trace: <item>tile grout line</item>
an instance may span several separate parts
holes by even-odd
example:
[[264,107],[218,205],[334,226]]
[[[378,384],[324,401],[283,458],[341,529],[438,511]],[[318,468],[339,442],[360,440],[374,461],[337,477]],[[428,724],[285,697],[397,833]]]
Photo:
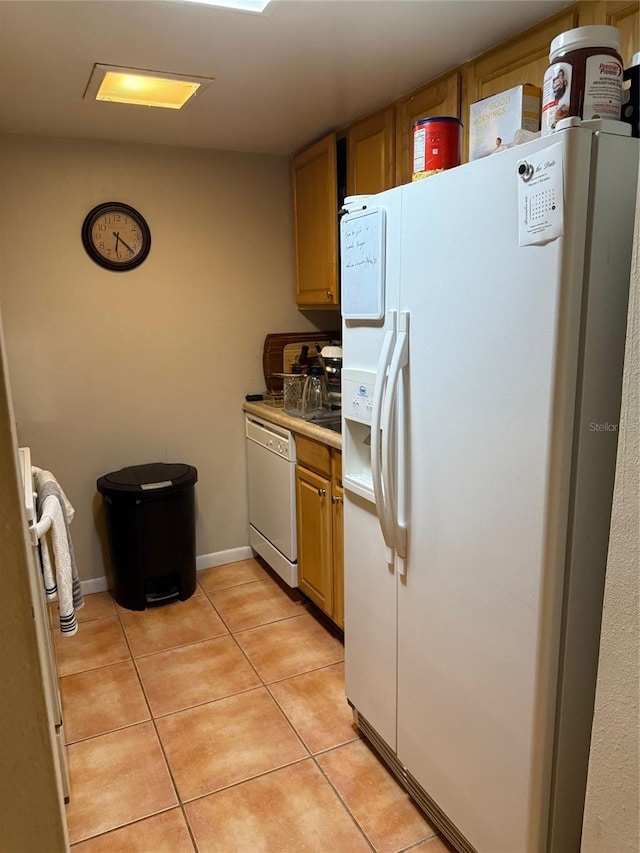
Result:
[[[107,614],[100,616],[92,617],[88,619],[78,620],[77,619],[78,631],[79,632],[82,626],[90,623],[99,621],[103,619],[112,618],[113,615],[116,615],[115,608],[113,614]],[[59,631],[60,625],[58,620],[57,624],[53,623],[49,619],[49,627],[52,632]]]
[[[298,740],[302,746],[307,752],[307,757],[310,757],[310,752],[306,744],[274,697],[262,676],[248,656],[246,652],[239,643],[233,631],[230,634],[236,645],[260,681],[263,687],[282,715]],[[212,605],[219,613],[215,607],[212,601]],[[220,613],[220,618],[223,618]],[[301,760],[307,760],[306,758]]]
[[249,782],[252,782],[278,772],[282,770],[305,762],[309,760],[309,755],[286,763],[282,765],[262,772],[237,781],[232,782],[214,790],[197,796],[184,802],[184,805],[190,805],[218,794],[238,787]]
[[[334,792],[339,801],[366,842],[374,853],[376,853],[376,849],[372,842],[365,833],[364,829],[360,824],[348,806],[348,805],[336,787],[316,759],[316,756],[311,756],[318,770]],[[339,747],[334,747],[333,749],[341,748]]]
[[[121,627],[126,639],[133,659],[147,657],[180,648],[193,645],[221,637],[226,636],[226,633],[219,634],[209,637],[202,637],[198,639],[177,644],[136,655],[134,654],[127,634],[127,630],[126,626],[122,620],[122,617],[137,613],[142,614],[150,610],[160,609],[156,607],[151,607],[141,611],[135,611],[127,610],[123,613],[118,612],[118,617],[120,620]],[[207,598],[204,594],[194,595],[182,602],[171,602],[174,603],[184,603],[203,598]],[[223,622],[224,628],[228,627]],[[210,601],[208,603],[213,607]]]
[[60,667],[58,664],[58,676],[59,680],[84,674],[120,664],[128,662],[128,658],[123,658],[119,660],[115,660],[105,664],[100,664],[100,665],[63,674],[59,673]]
[[[300,673],[296,673],[274,681],[270,682],[265,681],[261,674],[253,664],[249,657],[236,638],[236,633],[243,633],[247,630],[252,629],[242,629],[235,632],[230,630],[231,635],[241,652],[260,680],[262,684],[298,739],[306,750],[308,754],[308,758],[314,759],[314,755],[304,739],[295,727],[289,717],[276,698],[270,688],[271,684],[278,684],[290,679],[313,672],[317,672],[335,665],[343,661],[340,661],[318,667],[311,670],[306,670]],[[215,604],[211,602],[223,621],[222,614],[215,608]],[[298,618],[296,616],[284,618]],[[309,613],[308,608],[305,612]]]
[[77,744],[84,743],[93,739],[117,732],[122,732],[145,723],[151,722],[152,718],[150,717],[147,719],[141,720],[114,728],[104,732],[80,738],[76,740],[65,742],[65,747],[74,746]]
[[111,829],[106,830],[79,840],[70,845],[70,849],[72,850],[79,845],[108,835],[123,828],[135,825],[158,815],[163,814],[178,808],[178,806],[172,806],[154,813],[151,815],[144,816],[120,825]]
[[265,683],[266,686],[280,684],[290,679],[299,677],[320,671],[327,668],[343,663],[345,659],[342,659],[318,666],[311,669],[293,673],[289,675]]
[[[255,668],[256,673],[261,680],[265,688],[293,731],[306,749],[309,757],[301,760],[305,761],[311,759],[320,773],[322,777],[326,780],[330,787],[334,792],[340,803],[345,810],[352,822],[371,850],[375,852],[375,848],[373,844],[369,839],[344,800],[340,795],[336,788],[323,770],[316,759],[316,757],[311,751],[302,737],[295,728],[292,722],[273,694],[270,688],[270,684],[274,684],[281,683],[289,678],[293,678],[299,675],[304,675],[308,672],[316,672],[326,668],[329,666],[335,666],[335,661],[334,663],[315,668],[315,669],[296,674],[271,682],[267,683]],[[243,630],[236,632],[230,632],[238,644],[239,648],[244,651],[235,637],[235,633],[243,633]],[[323,754],[344,745],[343,743],[327,750],[320,754]],[[313,616],[309,609],[306,609],[306,613]],[[354,740],[360,739],[358,735]],[[253,666],[251,661],[248,662]],[[297,614],[299,616],[305,614]],[[290,617],[288,618],[298,618],[296,617]],[[252,630],[250,629],[243,629],[246,630]],[[273,623],[265,623],[269,624]]]
[[[110,734],[114,731],[122,731],[135,726],[150,722],[153,724],[155,734],[163,756],[176,797],[177,803],[168,807],[138,818],[133,821],[129,821],[110,828],[104,832],[93,834],[79,840],[70,845],[71,848],[77,844],[105,835],[120,829],[182,806],[173,777],[160,740],[144,689],[140,681],[140,677],[131,650],[127,637],[118,612],[116,611],[116,615],[126,643],[129,654],[129,659],[133,665],[134,671],[138,680],[146,704],[149,712],[150,718],[146,720],[126,726],[74,742],[75,743],[81,743]],[[93,669],[98,669],[114,664],[109,664],[101,667],[96,667]],[[115,663],[122,663],[127,662],[126,659]],[[94,671],[92,670],[86,670],[84,672]],[[67,746],[71,744],[64,744]]]
[[164,745],[160,736],[154,715],[134,656],[123,624],[118,612],[118,616],[131,658],[136,675],[146,703],[159,747],[177,799],[177,805],[171,808],[179,807],[194,849],[197,853],[198,849],[193,832],[186,813],[184,806]]
[[[173,809],[178,807],[182,814],[193,845],[195,850],[198,850],[194,835],[185,810],[184,803],[181,797],[161,738],[156,723],[156,718],[152,710],[132,649],[120,612],[115,605],[115,600],[112,598],[114,602],[114,612],[111,616],[97,617],[98,619],[103,618],[112,618],[116,616],[126,645],[129,657],[122,660],[83,670],[63,676],[59,676],[59,681],[69,676],[92,671],[123,663],[131,662],[149,714],[149,719],[113,729],[108,732],[104,732],[99,735],[94,735],[90,737],[80,739],[71,743],[65,743],[65,747],[78,743],[82,743],[113,732],[122,731],[147,722],[151,722],[153,726],[159,748],[163,757],[166,769],[172,784],[177,802],[173,805],[137,819],[134,821],[130,821],[111,828],[102,833],[98,833],[79,840],[75,843],[80,843],[92,838],[107,834],[114,831]],[[207,596],[210,605],[219,616],[229,633],[221,636],[232,636],[232,635],[222,617]],[[162,651],[169,651],[175,648],[181,648],[181,646],[176,646]],[[201,640],[186,645],[194,645],[198,642],[204,642],[207,640]],[[57,626],[50,626],[50,630],[53,632]],[[261,682],[262,680],[257,672],[256,673]],[[142,657],[148,657],[149,655],[139,656]],[[88,622],[97,620],[85,620]],[[245,657],[243,650],[240,650]]]
[[132,655],[134,660],[144,659],[179,649],[186,648],[214,640],[222,639],[230,635],[228,631],[217,635],[174,645],[164,648],[142,654]]
[[[286,677],[273,682],[267,683],[254,666],[255,672],[261,680],[265,688],[275,704],[285,719],[308,753],[308,756],[300,761],[311,760],[319,771],[321,775],[327,782],[354,825],[369,847],[375,853],[375,848],[343,799],[331,781],[318,763],[315,756],[311,751],[309,747],[302,737],[297,731],[286,713],[270,689],[270,684],[276,684],[298,676],[307,674],[307,672],[297,673],[291,676]],[[317,672],[330,666],[334,666],[337,664],[333,663],[322,667],[318,667],[308,672]],[[235,634],[232,632],[233,637],[241,651],[244,651],[236,639]],[[335,749],[345,744],[341,744],[333,747]],[[269,772],[275,772],[281,768],[277,768]],[[332,751],[331,748],[324,752]],[[251,665],[253,665],[245,654]],[[287,767],[292,765],[283,765]],[[357,735],[354,740],[358,739]],[[260,775],[267,775],[266,773]],[[237,633],[243,633],[241,631]]]
[[[230,630],[231,635],[240,650],[260,680],[263,686],[295,735],[307,753],[306,757],[297,761],[282,766],[235,783],[220,790],[225,790],[255,779],[277,772],[285,767],[311,760],[315,765],[336,795],[340,803],[345,810],[352,822],[371,850],[375,852],[375,848],[369,840],[363,830],[334,786],[323,771],[309,747],[302,737],[298,732],[290,719],[270,689],[270,684],[276,684],[298,676],[307,674],[309,672],[317,672],[330,666],[335,666],[336,662],[304,672],[297,673],[275,681],[267,683],[253,664],[244,650],[236,638],[236,633],[242,633],[247,630],[252,630],[250,629],[242,629],[236,632]],[[226,626],[227,624],[222,615],[215,607],[215,603],[211,602],[212,605]],[[212,794],[210,793],[195,799],[202,799]],[[296,616],[285,618],[298,618]],[[286,620],[276,620],[280,622]],[[274,623],[264,623],[268,625]],[[342,745],[332,747],[337,748]],[[263,626],[254,626],[258,628]],[[337,663],[343,662],[339,660]],[[306,610],[307,614],[310,611]],[[218,793],[217,791],[211,793]]]
[[[208,638],[148,653],[139,657],[144,658],[181,648],[202,643],[227,636],[231,636],[235,644],[267,693],[286,721],[289,727],[307,754],[303,757],[231,784],[187,801],[187,803],[196,802],[217,793],[276,772],[282,769],[307,761],[311,759],[331,788],[366,842],[370,849],[375,850],[374,846],[327,775],[319,764],[316,757],[296,729],[289,717],[279,703],[271,690],[271,685],[279,684],[290,679],[326,669],[342,662],[343,660],[331,662],[299,673],[294,673],[267,683],[250,659],[235,635],[305,615],[313,615],[306,606],[304,612],[274,620],[254,626],[233,631],[215,605],[207,591],[201,586],[202,592],[220,619],[229,634]],[[146,722],[152,722],[158,743],[177,798],[177,805],[173,805],[152,814],[112,828],[105,833],[97,833],[102,835],[173,809],[179,807],[185,821],[192,842],[197,852],[198,848],[185,808],[185,804],[179,793],[177,785],[156,724],[156,720],[200,706],[242,694],[260,688],[259,686],[238,691],[219,698],[191,705],[186,708],[155,716],[153,712],[142,679],[136,658],[133,654],[120,611],[114,605],[114,610],[124,637],[129,654],[129,659],[132,663],[150,716],[149,720],[131,724],[111,731],[119,731]],[[317,753],[320,756],[360,739],[357,733],[352,740],[328,748]],[[127,662],[123,660],[80,671],[78,672],[88,672],[108,666]],[[233,589],[261,581],[254,580],[221,589]],[[408,851],[423,843],[424,839],[416,844],[403,849]],[[73,743],[79,743],[92,738],[83,738]],[[110,617],[95,617],[98,619]],[[93,619],[86,622],[97,621]]]
[[428,844],[437,839],[445,840],[441,833],[437,832],[431,836],[427,836],[426,838],[400,850],[398,853],[410,853],[418,848],[424,844]]
[[[358,827],[366,838],[375,852],[375,846],[369,840],[363,828],[362,828],[335,786],[320,764],[316,761],[318,768],[334,790],[346,809],[352,817]],[[397,853],[408,853],[423,844],[441,836],[441,835],[434,827],[434,832],[407,846],[398,850]],[[321,755],[326,755],[330,752],[335,751],[349,744],[359,741],[364,742],[367,747],[371,749],[365,738],[359,735],[355,739],[344,744],[340,744],[318,753],[313,756],[314,760]],[[429,819],[409,795],[406,791],[402,791],[412,804],[416,807],[419,814],[425,818],[430,825]],[[373,754],[380,763],[382,767],[388,770],[373,751]]]
[[[126,662],[127,658],[123,658],[94,666],[87,667],[86,669],[81,669],[66,673],[61,673],[62,665],[60,660],[59,649],[55,644],[55,638],[51,637],[52,641],[56,664],[56,668],[59,681],[64,678],[91,671]],[[84,624],[90,624],[94,622],[115,618],[112,616],[106,616],[91,620],[87,620]],[[71,642],[76,635],[69,637],[65,637],[65,641]],[[58,629],[51,626],[51,633],[55,634]]]
[[[264,776],[288,766],[307,760],[308,756],[302,759],[299,759],[268,771],[248,777],[231,784],[206,793],[198,797],[185,801],[181,798],[177,784],[174,778],[168,758],[165,752],[164,745],[157,729],[156,722],[156,718],[153,714],[149,701],[146,695],[136,660],[132,655],[133,662],[152,717],[152,719],[156,732],[178,798],[180,808],[182,813],[192,842],[194,846],[195,851],[200,851],[186,810],[186,805],[211,796],[257,778]],[[253,690],[258,690],[266,687],[261,677],[234,636],[227,623],[214,604],[205,593],[205,595],[214,611],[218,615],[229,634],[221,636],[229,636],[234,642],[247,662],[258,678],[261,684],[254,687],[211,700],[193,705],[183,709],[159,716],[158,719],[198,707],[220,701],[249,692]],[[306,743],[305,745],[295,731],[296,736],[306,750]],[[149,655],[139,657],[149,657]],[[209,638],[213,640],[218,638]],[[174,648],[183,648],[180,646]],[[165,650],[170,651],[171,649]]]
[[[300,673],[296,673],[290,676],[271,682],[266,682],[236,638],[236,633],[242,633],[246,630],[252,629],[242,629],[236,632],[230,630],[230,633],[236,644],[247,661],[252,668],[276,706],[287,722],[289,726],[307,752],[309,757],[313,758],[313,754],[307,744],[273,694],[270,688],[270,684],[275,684],[297,676],[307,674],[307,672],[315,672],[336,664],[330,664]],[[211,602],[223,621],[222,614],[215,608],[215,604]],[[287,618],[298,618],[296,617],[284,617]],[[284,619],[276,621],[286,621]],[[274,624],[271,622],[264,624]]]
[[229,625],[210,597],[205,592],[205,595],[214,609],[228,629],[230,633],[243,633],[263,627],[307,615],[309,612],[306,608],[304,613],[299,613],[275,618],[255,625],[247,626],[234,630]]
[[[151,708],[150,702],[147,696],[137,663],[132,651],[126,632],[125,627],[120,617],[120,613],[117,612],[121,627],[129,650],[136,674],[146,702],[161,750],[178,800],[179,806],[186,824],[191,840],[195,850],[199,850],[189,819],[187,812],[185,808],[185,803],[180,794],[172,769],[156,724],[156,719]],[[214,602],[210,599],[203,587],[203,593],[210,605],[218,616],[228,632],[228,636],[232,638],[243,656],[262,684],[266,689],[266,685],[260,675],[257,671],[236,639],[223,616],[215,606]],[[260,778],[265,773],[239,781],[235,785],[241,784],[253,778]],[[308,752],[306,745],[294,729],[294,733],[303,747]],[[203,795],[203,798],[218,792],[216,791]],[[293,728],[287,717],[283,714],[289,725]],[[229,694],[232,695],[239,695],[247,691],[240,691],[240,694]],[[298,761],[292,762],[292,764],[299,763]],[[172,647],[175,648],[181,648],[182,646]],[[187,645],[194,645],[197,643],[192,643]],[[139,657],[147,657],[151,655],[141,656]],[[271,696],[270,691],[267,690],[268,694]],[[308,756],[301,760],[307,760]],[[205,702],[200,704],[210,704]],[[249,690],[254,689],[260,688],[250,688]],[[205,641],[196,641],[200,643]],[[281,765],[285,767],[290,765]],[[283,769],[281,767],[274,769]],[[266,771],[270,773],[275,771]],[[230,788],[235,786],[226,786]],[[222,698],[230,698],[228,697],[219,697]],[[172,649],[167,649],[166,652]],[[192,707],[199,707],[197,706],[189,706]],[[188,708],[182,710],[189,710]],[[187,802],[193,802],[191,800]]]

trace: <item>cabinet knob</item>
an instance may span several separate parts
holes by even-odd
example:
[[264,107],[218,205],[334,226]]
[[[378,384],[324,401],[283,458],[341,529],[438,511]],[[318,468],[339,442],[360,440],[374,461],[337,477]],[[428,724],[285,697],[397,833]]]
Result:
[[326,495],[326,489],[322,489],[318,488],[317,490],[318,496],[322,498],[323,497]]
[[342,498],[341,498],[338,496],[334,495],[333,497],[332,495],[332,502],[333,504],[337,504],[342,503]]
[[333,294],[331,290],[327,290],[326,293],[327,299],[330,300],[333,298]]

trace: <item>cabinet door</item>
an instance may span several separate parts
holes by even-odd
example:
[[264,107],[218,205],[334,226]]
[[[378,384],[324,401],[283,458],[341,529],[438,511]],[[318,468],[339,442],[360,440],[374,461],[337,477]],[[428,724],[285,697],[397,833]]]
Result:
[[460,117],[461,88],[459,72],[456,70],[424,86],[397,102],[396,109],[397,120],[396,129],[396,184],[403,184],[411,181],[413,166],[413,151],[412,124],[419,119],[434,116],[451,116]]
[[395,108],[392,106],[350,126],[347,135],[347,195],[374,194],[394,187],[395,173],[394,151],[395,147]]
[[549,62],[549,52],[551,40],[561,33],[578,26],[578,4],[574,4],[567,10],[546,20],[482,55],[469,63],[466,68],[466,83],[462,117],[464,126],[463,161],[468,161],[468,126],[470,104],[521,84],[530,83],[542,88],[543,78]]
[[296,300],[299,307],[325,307],[338,305],[337,265],[338,213],[337,184],[336,134],[330,134],[293,158],[291,162],[294,217],[294,234],[296,269]]
[[333,505],[333,589],[334,597],[333,620],[340,628],[344,629],[344,586],[343,553],[344,549],[343,536],[343,504],[344,492],[342,487],[334,482],[332,499]]
[[637,1],[633,2],[626,0],[598,0],[598,2],[585,2],[579,4],[579,26],[594,24],[615,26],[620,31],[621,43],[620,53],[625,67],[629,66],[631,59],[635,53],[640,51],[640,6]]
[[329,615],[333,616],[332,530],[331,484],[329,480],[297,465],[296,470],[296,483],[299,587],[310,599]]

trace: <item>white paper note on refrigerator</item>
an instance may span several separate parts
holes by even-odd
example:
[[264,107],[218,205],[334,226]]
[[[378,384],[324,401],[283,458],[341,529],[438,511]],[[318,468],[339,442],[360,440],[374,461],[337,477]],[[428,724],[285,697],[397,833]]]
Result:
[[518,186],[519,232],[519,245],[523,246],[543,244],[564,235],[563,173],[562,145],[559,143],[517,162],[516,178]]

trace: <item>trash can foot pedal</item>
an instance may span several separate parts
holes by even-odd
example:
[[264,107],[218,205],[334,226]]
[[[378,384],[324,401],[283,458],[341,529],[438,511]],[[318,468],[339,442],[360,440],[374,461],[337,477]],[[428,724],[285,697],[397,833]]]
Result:
[[152,606],[155,604],[160,604],[167,603],[172,600],[179,600],[180,592],[177,588],[170,592],[153,592],[145,594],[145,600],[148,605]]

